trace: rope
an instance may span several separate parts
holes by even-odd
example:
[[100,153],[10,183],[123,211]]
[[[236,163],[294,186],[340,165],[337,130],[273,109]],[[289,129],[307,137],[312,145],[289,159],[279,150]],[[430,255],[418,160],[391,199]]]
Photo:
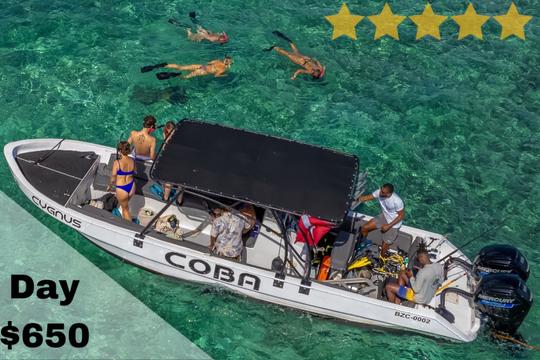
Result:
[[45,160],[57,150],[57,147],[59,150],[60,146],[65,139],[61,139],[58,143],[51,148],[48,152],[43,155],[37,160],[33,163],[37,165],[38,165],[43,161]]
[[540,347],[528,344],[522,341],[518,340],[513,337],[503,333],[494,331],[492,334],[493,334],[493,336],[501,340],[505,340],[522,346],[530,350],[540,351]]

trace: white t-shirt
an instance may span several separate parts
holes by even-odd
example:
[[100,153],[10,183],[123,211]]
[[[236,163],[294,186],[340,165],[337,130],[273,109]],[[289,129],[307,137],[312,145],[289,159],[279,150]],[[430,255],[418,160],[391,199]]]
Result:
[[[382,212],[387,222],[388,223],[392,222],[398,215],[398,211],[404,210],[404,204],[401,198],[394,192],[389,198],[383,198],[379,197],[380,191],[379,189],[371,194],[379,201],[380,207],[381,205]],[[402,220],[393,226],[393,228],[399,228],[402,224]]]

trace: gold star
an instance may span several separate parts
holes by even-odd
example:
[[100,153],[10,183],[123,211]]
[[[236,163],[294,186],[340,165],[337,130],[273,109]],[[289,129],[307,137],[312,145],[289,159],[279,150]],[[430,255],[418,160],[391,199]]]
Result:
[[516,6],[512,2],[506,15],[494,16],[495,20],[502,26],[501,39],[504,39],[512,35],[514,35],[523,40],[525,40],[524,27],[533,17],[519,14]]
[[439,40],[441,39],[439,27],[447,18],[447,16],[438,15],[434,13],[432,9],[430,4],[428,3],[425,8],[422,14],[420,15],[409,16],[412,21],[417,25],[416,41],[426,36],[430,35],[435,38]]
[[489,16],[479,15],[476,12],[472,4],[469,4],[464,14],[451,17],[458,24],[460,28],[458,38],[460,40],[470,35],[474,36],[482,40],[483,38],[482,29],[481,29],[484,24],[489,18]]
[[332,39],[334,40],[342,35],[347,36],[355,40],[357,39],[356,35],[355,26],[365,17],[357,15],[351,15],[346,3],[343,3],[342,7],[337,15],[326,16],[327,21],[333,25],[333,32]]
[[386,34],[399,41],[398,26],[406,17],[393,14],[391,9],[387,2],[379,15],[368,16],[369,20],[376,26],[376,30],[374,38],[376,40],[380,38]]

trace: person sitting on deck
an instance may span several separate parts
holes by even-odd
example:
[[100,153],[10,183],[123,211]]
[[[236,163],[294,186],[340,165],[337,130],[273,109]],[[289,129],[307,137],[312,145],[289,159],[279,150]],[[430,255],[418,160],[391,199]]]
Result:
[[153,160],[155,156],[156,141],[155,137],[151,135],[156,128],[156,121],[155,116],[149,115],[144,118],[143,124],[143,128],[139,131],[132,131],[128,139],[128,143],[133,145],[133,151],[131,155],[136,159],[144,161],[149,160]]
[[223,208],[213,209],[213,212],[215,217],[212,223],[211,235],[211,239],[209,247],[210,251],[218,255],[230,258],[239,262],[243,248],[242,235],[250,230],[250,224],[242,214],[238,212],[232,213],[229,209]]
[[414,277],[412,270],[400,271],[398,281],[398,283],[393,283],[387,284],[385,288],[388,300],[396,304],[400,304],[402,300],[423,304],[429,304],[435,295],[437,290],[441,285],[444,280],[444,272],[443,265],[438,263],[432,263],[425,245],[421,245],[417,253],[417,258],[422,267]]
[[240,206],[239,210],[245,217],[248,224],[246,230],[242,233],[247,233],[252,230],[256,223],[257,222],[255,209],[253,205],[251,204],[245,203]]
[[361,231],[362,236],[366,238],[369,232],[378,229],[382,232],[382,242],[381,257],[386,257],[389,248],[397,238],[399,229],[402,225],[402,221],[405,215],[404,208],[404,204],[402,200],[394,191],[394,186],[388,183],[381,186],[382,187],[371,194],[359,197],[358,200],[362,202],[366,202],[376,199],[378,200],[382,211],[378,216],[373,218],[366,224],[362,226]]

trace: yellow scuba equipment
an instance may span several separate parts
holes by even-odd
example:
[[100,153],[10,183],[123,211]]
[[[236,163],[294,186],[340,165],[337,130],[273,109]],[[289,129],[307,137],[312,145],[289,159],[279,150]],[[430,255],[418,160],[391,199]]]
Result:
[[349,271],[360,268],[366,266],[371,265],[372,263],[368,257],[362,257],[351,264],[347,269]]
[[379,256],[381,257],[379,258],[381,266],[373,269],[374,272],[391,276],[396,276],[404,264],[404,258],[397,253],[386,257]]

